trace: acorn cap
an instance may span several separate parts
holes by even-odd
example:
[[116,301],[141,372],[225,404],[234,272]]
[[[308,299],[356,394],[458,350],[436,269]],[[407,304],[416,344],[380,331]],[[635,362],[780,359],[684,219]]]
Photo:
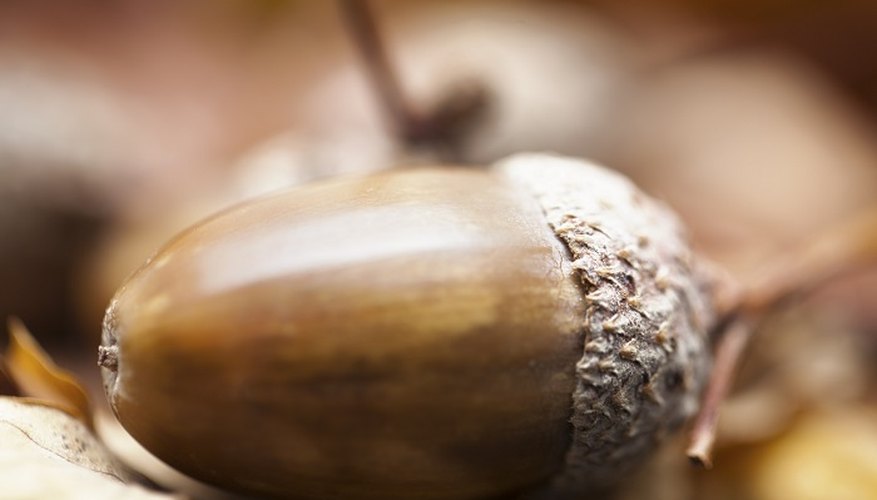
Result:
[[576,368],[577,383],[572,398],[574,435],[563,470],[553,479],[554,490],[574,491],[612,484],[640,462],[661,439],[676,429],[695,413],[711,366],[710,334],[716,319],[713,301],[718,279],[711,266],[692,254],[683,226],[671,210],[638,190],[627,178],[615,172],[581,160],[541,154],[520,154],[499,162],[494,169],[532,193],[541,204],[548,224],[568,249],[586,300],[584,347]]

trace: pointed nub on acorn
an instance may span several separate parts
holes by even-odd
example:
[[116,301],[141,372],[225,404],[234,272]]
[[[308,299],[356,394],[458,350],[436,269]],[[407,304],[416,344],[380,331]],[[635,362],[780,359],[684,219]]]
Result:
[[408,170],[324,182],[259,199],[227,210],[185,231],[164,247],[120,288],[107,315],[101,357],[111,405],[125,428],[160,459],[201,480],[246,493],[305,498],[483,498],[543,487],[575,491],[610,481],[692,413],[709,364],[706,333],[712,320],[708,276],[690,253],[675,217],[618,175],[585,162],[544,155],[525,155],[508,159],[485,171],[434,168]]

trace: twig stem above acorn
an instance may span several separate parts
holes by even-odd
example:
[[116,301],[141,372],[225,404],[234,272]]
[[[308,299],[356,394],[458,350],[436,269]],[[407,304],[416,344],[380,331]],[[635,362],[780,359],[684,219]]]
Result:
[[398,66],[391,56],[383,33],[374,13],[373,5],[367,0],[338,0],[341,18],[360,58],[367,77],[390,128],[401,145],[412,150],[428,149],[444,161],[461,162],[465,159],[462,150],[466,136],[490,107],[490,96],[481,82],[465,81],[456,83],[454,87],[446,90],[432,106],[422,106],[405,90]]

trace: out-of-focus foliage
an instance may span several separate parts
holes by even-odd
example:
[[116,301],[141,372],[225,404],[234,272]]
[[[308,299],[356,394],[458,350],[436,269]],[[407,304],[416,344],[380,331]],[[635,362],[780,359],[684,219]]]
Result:
[[56,365],[33,339],[20,321],[10,320],[10,345],[0,360],[0,384],[4,389],[0,399],[0,482],[3,486],[2,495],[7,498],[107,499],[118,498],[150,499],[179,498],[151,492],[134,484],[138,479],[107,451],[91,430],[93,425],[90,407],[84,390],[74,377]]

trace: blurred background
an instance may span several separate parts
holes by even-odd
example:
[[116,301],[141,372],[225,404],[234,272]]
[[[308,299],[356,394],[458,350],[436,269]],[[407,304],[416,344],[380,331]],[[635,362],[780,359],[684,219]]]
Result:
[[[74,368],[99,394],[94,356],[104,307],[123,279],[174,233],[216,210],[261,193],[325,177],[427,163],[485,164],[518,151],[549,151],[590,158],[624,172],[647,191],[674,207],[688,224],[695,246],[745,283],[824,230],[874,204],[877,185],[877,3],[866,0],[597,0],[589,2],[372,2],[373,11],[391,66],[411,107],[450,116],[438,133],[414,139],[401,135],[370,77],[369,64],[338,3],[283,0],[142,1],[5,1],[0,4],[0,316],[18,315],[60,363]],[[715,471],[692,471],[679,446],[671,446],[618,494],[619,498],[877,499],[877,274],[863,271],[774,316],[759,332],[723,413]]]

